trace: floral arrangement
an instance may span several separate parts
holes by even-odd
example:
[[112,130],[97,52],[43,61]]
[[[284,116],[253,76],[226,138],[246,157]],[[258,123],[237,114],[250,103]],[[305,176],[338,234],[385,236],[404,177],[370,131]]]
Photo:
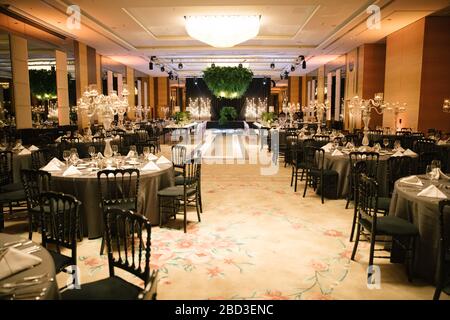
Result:
[[220,112],[219,123],[220,125],[224,125],[227,121],[231,121],[237,119],[238,115],[236,109],[232,107],[223,107]]

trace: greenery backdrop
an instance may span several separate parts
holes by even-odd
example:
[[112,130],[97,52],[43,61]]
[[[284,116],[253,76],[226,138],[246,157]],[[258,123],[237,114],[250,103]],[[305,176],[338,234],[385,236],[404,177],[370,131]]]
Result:
[[242,97],[248,89],[253,77],[253,72],[249,69],[241,67],[209,67],[203,71],[203,78],[210,91],[217,97],[232,99],[236,99]]

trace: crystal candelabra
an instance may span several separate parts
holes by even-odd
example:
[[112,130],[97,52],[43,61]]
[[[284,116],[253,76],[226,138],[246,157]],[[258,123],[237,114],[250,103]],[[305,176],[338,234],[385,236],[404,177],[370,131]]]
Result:
[[304,112],[308,112],[312,114],[316,113],[318,127],[317,130],[317,134],[321,134],[321,126],[323,121],[324,115],[330,108],[330,103],[327,99],[324,103],[321,103],[316,100],[312,101],[311,101],[307,107],[304,107]]
[[350,100],[349,108],[352,115],[361,115],[364,125],[364,137],[362,141],[362,145],[367,146],[369,145],[369,138],[368,136],[370,119],[372,110],[373,110],[380,115],[386,112],[394,112],[395,122],[397,125],[397,118],[400,113],[405,113],[407,104],[403,103],[401,106],[399,102],[393,103],[385,102],[383,98],[383,93],[378,93],[374,95],[374,99],[363,99],[357,96],[356,96]]
[[203,99],[205,98],[197,98],[193,100],[192,98],[189,98],[189,102],[187,110],[198,120],[209,120],[211,116],[211,101],[209,98]]
[[282,109],[283,113],[284,113],[289,117],[288,120],[291,127],[293,126],[294,116],[295,113],[301,110],[300,104],[298,102],[297,104],[285,101],[283,101]]
[[117,95],[116,91],[112,91],[108,96],[99,93],[94,87],[85,91],[78,102],[77,106],[81,111],[87,115],[90,121],[95,114],[101,118],[105,130],[109,131],[115,115],[118,115],[118,127],[123,128],[124,115],[128,110],[128,98],[129,92],[125,87],[123,90],[121,96]]

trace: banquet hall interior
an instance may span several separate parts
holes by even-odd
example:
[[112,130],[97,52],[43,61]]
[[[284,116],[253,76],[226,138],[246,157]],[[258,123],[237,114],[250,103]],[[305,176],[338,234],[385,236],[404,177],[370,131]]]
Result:
[[450,2],[446,0],[228,0],[154,1],[132,0],[0,0],[0,300],[450,300]]

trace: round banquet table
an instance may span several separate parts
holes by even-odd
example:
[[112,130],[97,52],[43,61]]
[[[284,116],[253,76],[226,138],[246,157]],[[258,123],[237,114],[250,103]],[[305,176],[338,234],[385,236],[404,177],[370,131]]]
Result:
[[[349,153],[342,151],[341,152],[345,154],[342,156],[332,156],[332,152],[325,152],[325,156],[324,167],[327,170],[334,170],[338,172],[338,182],[337,189],[338,198],[342,198],[346,197],[349,191],[350,167]],[[389,195],[389,189],[387,175],[387,161],[391,155],[380,154],[377,172],[377,181],[379,184],[379,197],[385,197]]]
[[[80,170],[83,175],[65,176],[62,175],[65,170],[65,167],[59,172],[52,172],[52,180],[53,188],[57,191],[73,195],[82,203],[80,209],[80,214],[82,218],[82,226],[84,235],[91,239],[103,236],[103,216],[98,188],[97,175],[97,171],[89,172]],[[159,164],[161,171],[140,171],[138,201],[138,205],[137,212],[147,217],[150,221],[152,225],[159,225],[159,206],[157,192],[162,189],[174,185],[174,174],[172,164]]]
[[[437,280],[438,270],[440,228],[438,202],[443,199],[417,196],[419,192],[431,184],[431,181],[421,174],[419,177],[423,183],[423,187],[402,183],[401,180],[396,181],[395,186],[390,205],[389,215],[392,215],[409,220],[411,216],[412,221],[419,229],[420,237],[416,242],[415,262],[413,268],[414,272],[414,276],[418,276],[433,283]],[[450,181],[441,179],[433,183],[444,186],[438,188],[450,199]],[[393,247],[391,260],[396,263],[401,255],[398,248]],[[450,227],[446,232],[450,233]]]
[[[41,284],[37,284],[26,289],[19,291],[24,293],[33,290],[46,287],[45,295],[40,299],[51,300],[56,300],[60,299],[60,296],[56,280],[55,268],[53,259],[49,253],[45,248],[41,247],[39,251],[32,253],[34,255],[42,259],[42,262],[34,267],[20,272],[0,280],[0,287],[4,284],[18,281],[22,281],[24,277],[36,276],[49,273],[49,278],[54,278],[54,281],[46,281]],[[3,233],[0,233],[0,246],[2,246],[6,243],[21,240],[23,239],[16,235],[12,235]],[[32,244],[25,246],[27,247],[40,244],[33,242]],[[22,248],[20,246],[16,249]]]

